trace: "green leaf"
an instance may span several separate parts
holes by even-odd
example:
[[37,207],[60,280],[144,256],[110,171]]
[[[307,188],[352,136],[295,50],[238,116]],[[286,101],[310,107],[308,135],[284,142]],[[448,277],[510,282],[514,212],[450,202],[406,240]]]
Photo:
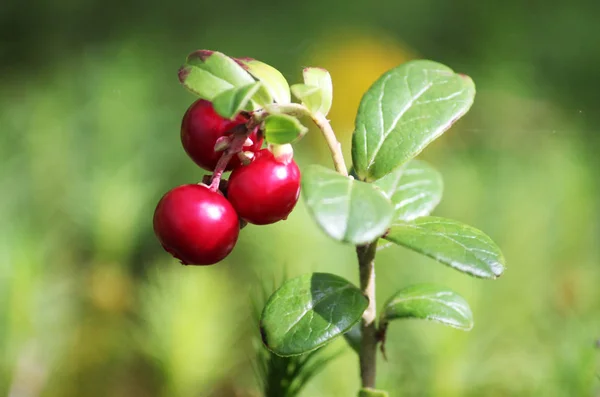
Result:
[[344,334],[344,337],[349,346],[358,354],[360,354],[362,335],[361,326],[360,322],[352,327],[349,331]]
[[359,289],[346,280],[336,275],[324,273],[313,273],[294,278],[284,283],[269,299],[262,313],[261,320],[261,333],[264,343],[270,350],[279,355],[286,356],[301,354],[317,349],[348,330],[361,319],[362,314],[368,305],[368,301]]
[[223,92],[233,88],[245,86],[255,82],[253,78],[237,63],[231,58],[219,52],[207,50],[199,50],[192,53],[187,57],[186,62],[179,70],[179,80],[187,89],[204,99],[211,100]]
[[358,397],[387,397],[389,396],[387,392],[386,391],[378,390],[370,388],[361,388],[359,392]]
[[439,203],[442,197],[443,189],[443,181],[440,173],[434,168],[426,162],[419,160],[412,160],[404,166],[395,170],[391,173],[373,183],[381,188],[388,198],[389,197],[393,204],[395,209],[395,220],[409,221],[424,216],[429,215]]
[[306,127],[301,124],[297,118],[283,114],[272,114],[267,117],[264,122],[264,131],[267,142],[278,144],[286,144],[294,142],[301,138],[308,130]]
[[236,60],[241,66],[262,83],[269,96],[273,98],[278,103],[283,104],[290,103],[291,98],[289,85],[283,75],[275,68],[267,64],[251,58],[237,58]]
[[261,86],[261,82],[255,82],[244,86],[233,88],[223,92],[215,97],[213,100],[213,105],[216,112],[227,119],[233,119],[242,110],[252,110],[251,99]]
[[501,275],[504,270],[504,258],[499,248],[486,234],[479,230],[454,220],[436,217],[423,217],[410,222],[394,222],[385,238],[396,244],[401,245],[423,254],[465,273],[482,278],[495,278]]
[[304,105],[314,113],[320,113],[324,115],[328,114],[331,108],[332,102],[332,90],[333,90],[331,77],[328,71],[324,69],[311,67],[303,69],[304,84],[296,84],[291,87],[292,91],[296,97],[302,101]]
[[316,113],[320,111],[322,105],[323,99],[323,94],[322,90],[318,87],[304,84],[296,84],[291,86],[291,90],[295,97],[297,97],[311,112]]
[[438,137],[463,115],[467,112],[474,100],[475,88],[473,81],[467,76],[455,73],[449,68],[441,64],[426,60],[417,60],[408,62],[387,72],[376,81],[362,98],[356,119],[352,145],[352,153],[353,163],[360,178],[364,180],[371,181],[381,178],[417,155],[430,143]]
[[311,165],[305,169],[302,181],[302,192],[309,211],[319,226],[331,237],[337,240],[357,245],[365,244],[375,240],[386,232],[392,220],[394,211],[391,203],[383,193],[373,185],[340,175],[334,171],[318,165]]
[[382,312],[380,316],[380,321],[381,327],[385,328],[390,320],[409,318],[432,320],[446,325],[464,330],[470,330],[473,326],[473,318],[471,310],[465,299],[450,289],[430,284],[420,284],[407,287],[394,294],[385,304]]

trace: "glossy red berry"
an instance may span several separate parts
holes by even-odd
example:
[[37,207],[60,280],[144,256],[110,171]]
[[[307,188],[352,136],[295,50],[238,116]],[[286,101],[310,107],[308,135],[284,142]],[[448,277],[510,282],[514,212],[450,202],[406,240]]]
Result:
[[297,202],[300,190],[300,170],[293,159],[283,160],[276,159],[269,150],[263,149],[257,153],[254,160],[248,165],[237,168],[231,174],[228,186],[228,198],[240,217],[250,223],[259,225],[270,224],[287,218]]
[[[206,170],[213,171],[222,154],[222,151],[216,152],[214,147],[218,139],[229,134],[233,128],[245,124],[248,120],[245,116],[238,114],[234,120],[228,120],[216,113],[211,102],[201,99],[193,103],[186,112],[183,118],[181,129],[181,138],[182,144],[186,152],[195,163]],[[254,144],[242,147],[244,151],[256,152],[262,147],[262,139],[258,139],[257,134],[258,129],[255,129],[249,137]],[[230,170],[242,164],[236,155],[230,161],[226,170]]]
[[165,194],[159,202],[155,211],[153,223],[155,233],[166,251],[186,265],[208,265],[216,263],[225,258],[232,250],[237,240],[239,232],[239,222],[237,214],[231,204],[220,194],[212,191],[204,185],[189,184],[176,187]]

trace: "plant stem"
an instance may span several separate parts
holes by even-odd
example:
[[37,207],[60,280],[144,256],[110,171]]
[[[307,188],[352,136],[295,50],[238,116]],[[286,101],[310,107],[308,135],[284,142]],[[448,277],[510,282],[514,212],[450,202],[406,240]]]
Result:
[[[356,248],[359,265],[361,291],[369,299],[369,304],[362,317],[361,330],[360,368],[362,388],[375,388],[377,345],[379,341],[376,323],[375,278],[375,257],[377,249],[377,241]],[[268,106],[263,110],[254,114],[255,123],[260,123],[271,113],[283,113],[289,115],[310,117],[322,133],[330,150],[336,171],[345,176],[349,175],[343,157],[340,144],[329,122],[324,115],[312,112],[302,104],[276,104]]]
[[377,241],[364,246],[357,246],[356,250],[359,263],[360,283],[360,287],[363,294],[369,299],[369,304],[362,317],[361,330],[360,369],[362,385],[364,387],[374,388],[376,376],[376,357],[378,340],[376,322],[375,279],[375,257],[377,249]]
[[314,113],[312,112],[302,104],[292,103],[288,104],[268,105],[265,110],[255,115],[256,118],[263,119],[270,113],[282,113],[299,117],[300,116],[306,116],[310,118],[321,131],[325,139],[330,150],[336,171],[344,176],[348,176],[348,171],[344,161],[340,143],[337,139],[333,130],[329,122],[325,116],[320,113]]
[[348,171],[346,167],[341,149],[341,144],[337,139],[333,130],[328,120],[321,113],[311,114],[312,119],[322,132],[325,139],[326,140],[331,152],[333,161],[337,172],[345,176],[348,176]]

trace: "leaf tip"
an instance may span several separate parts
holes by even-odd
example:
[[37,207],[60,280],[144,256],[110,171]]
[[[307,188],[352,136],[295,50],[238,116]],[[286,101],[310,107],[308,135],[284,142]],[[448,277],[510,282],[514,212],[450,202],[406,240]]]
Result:
[[178,73],[178,78],[180,82],[180,83],[184,83],[190,73],[190,68],[186,66],[183,66],[179,68]]
[[201,62],[205,62],[210,56],[214,54],[214,51],[210,50],[198,50],[193,52],[188,55],[188,61],[195,60],[200,60]]
[[238,65],[244,69],[244,70],[249,71],[250,67],[249,69],[248,63],[254,60],[253,58],[247,57],[241,57],[237,58],[232,58]]

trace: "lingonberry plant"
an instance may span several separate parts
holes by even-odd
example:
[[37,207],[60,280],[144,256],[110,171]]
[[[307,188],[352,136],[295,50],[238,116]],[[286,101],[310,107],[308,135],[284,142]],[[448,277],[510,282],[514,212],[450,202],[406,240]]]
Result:
[[[182,122],[181,136],[184,149],[198,165],[213,172],[204,184],[180,186],[167,193],[158,204],[154,219],[155,232],[166,250],[185,264],[207,265],[220,261],[233,249],[239,230],[246,222],[263,225],[286,219],[296,204],[300,190],[310,214],[323,231],[331,238],[354,247],[357,253],[360,283],[358,287],[337,275],[326,273],[307,274],[287,281],[268,299],[260,317],[260,332],[263,343],[273,354],[290,359],[280,362],[301,368],[314,357],[314,351],[342,335],[359,355],[362,386],[358,396],[385,396],[387,392],[375,389],[377,346],[383,346],[390,321],[409,318],[426,319],[467,331],[473,327],[472,313],[466,301],[451,289],[431,284],[405,286],[388,299],[377,318],[375,296],[375,259],[380,241],[406,247],[471,276],[494,279],[504,271],[504,259],[498,247],[483,232],[454,220],[429,215],[441,200],[443,186],[440,174],[430,165],[414,158],[470,109],[475,95],[475,87],[471,79],[441,64],[426,60],[410,61],[387,72],[364,94],[356,118],[352,142],[352,168],[350,174],[343,159],[340,145],[326,117],[332,105],[332,82],[328,72],[320,68],[306,68],[303,72],[304,82],[290,86],[280,72],[265,63],[249,58],[235,59],[215,51],[201,50],[189,55],[179,74],[180,83],[200,97],[187,111]],[[322,133],[331,153],[335,171],[319,165],[304,166],[301,184],[300,171],[293,158],[292,144],[307,132],[300,118],[310,118]],[[296,384],[294,391],[269,388],[279,395],[293,396],[300,389]],[[223,180],[223,172],[232,169],[229,181]],[[307,352],[306,359],[292,359]],[[291,102],[292,92],[300,103]],[[264,139],[268,148],[261,149]],[[264,368],[278,363],[276,359]]]

